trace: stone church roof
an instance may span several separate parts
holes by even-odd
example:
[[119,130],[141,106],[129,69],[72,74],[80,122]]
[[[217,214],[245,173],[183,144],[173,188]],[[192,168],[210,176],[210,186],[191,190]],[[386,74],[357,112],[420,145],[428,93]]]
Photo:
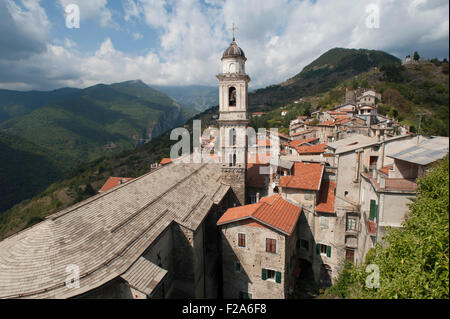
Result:
[[[178,163],[164,167],[97,195],[48,217],[47,219],[0,242],[0,298],[67,298],[83,294],[108,282],[126,273],[158,236],[173,222],[194,230],[199,226],[214,203],[219,203],[229,190],[229,186],[220,183],[221,171],[218,164],[186,164]],[[65,270],[68,265],[79,266],[80,288],[69,288],[64,284],[70,273]],[[147,264],[147,269],[154,269]]]

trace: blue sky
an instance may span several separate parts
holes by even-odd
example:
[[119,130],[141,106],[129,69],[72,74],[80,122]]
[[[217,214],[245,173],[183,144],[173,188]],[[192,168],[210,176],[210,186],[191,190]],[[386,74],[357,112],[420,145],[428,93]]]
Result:
[[[148,84],[171,85],[193,84],[216,85],[215,75],[220,72],[220,56],[231,40],[231,23],[235,22],[238,28],[236,35],[237,41],[247,54],[247,72],[251,75],[253,88],[279,83],[300,72],[303,67],[328,50],[334,47],[380,49],[402,58],[416,50],[424,57],[448,58],[449,24],[449,0],[328,0],[307,1],[293,0],[90,0],[0,0],[0,88],[24,90],[35,89],[45,90],[68,86],[85,87],[99,83],[112,83],[140,78]],[[70,29],[66,27],[64,7],[73,3],[80,7],[80,28]]]

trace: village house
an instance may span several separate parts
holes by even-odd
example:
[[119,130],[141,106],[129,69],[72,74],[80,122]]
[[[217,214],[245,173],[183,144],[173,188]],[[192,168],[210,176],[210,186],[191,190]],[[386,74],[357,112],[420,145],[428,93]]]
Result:
[[250,299],[254,298],[275,299],[287,298],[294,287],[295,279],[298,274],[298,262],[296,258],[296,248],[299,217],[302,209],[298,206],[286,201],[279,194],[268,197],[264,197],[257,203],[228,209],[217,222],[221,230],[221,247],[223,282],[223,297],[230,299]]

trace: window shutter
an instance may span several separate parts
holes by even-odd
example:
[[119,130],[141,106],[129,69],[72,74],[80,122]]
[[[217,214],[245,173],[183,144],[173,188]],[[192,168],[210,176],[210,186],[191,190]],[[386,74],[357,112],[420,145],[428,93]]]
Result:
[[262,272],[262,280],[266,280],[267,276],[266,268],[265,270],[263,267]]
[[276,272],[276,281],[277,283],[281,283],[281,272]]
[[327,257],[331,257],[331,246],[327,246]]
[[296,248],[299,249],[300,247],[300,241],[301,240],[297,239],[296,244]]
[[317,250],[317,254],[320,254],[320,244],[317,244],[316,246]]

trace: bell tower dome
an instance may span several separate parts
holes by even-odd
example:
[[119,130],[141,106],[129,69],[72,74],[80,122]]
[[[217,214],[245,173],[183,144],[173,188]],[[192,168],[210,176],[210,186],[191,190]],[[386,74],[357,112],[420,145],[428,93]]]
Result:
[[233,39],[230,45],[224,52],[221,59],[222,63],[222,73],[217,75],[219,82],[219,116],[220,138],[220,145],[222,172],[222,181],[231,186],[237,198],[241,205],[245,205],[245,189],[247,162],[247,137],[246,132],[248,124],[247,109],[247,103],[248,85],[250,78],[245,72],[245,66],[246,58],[244,52],[237,44],[233,35]]

